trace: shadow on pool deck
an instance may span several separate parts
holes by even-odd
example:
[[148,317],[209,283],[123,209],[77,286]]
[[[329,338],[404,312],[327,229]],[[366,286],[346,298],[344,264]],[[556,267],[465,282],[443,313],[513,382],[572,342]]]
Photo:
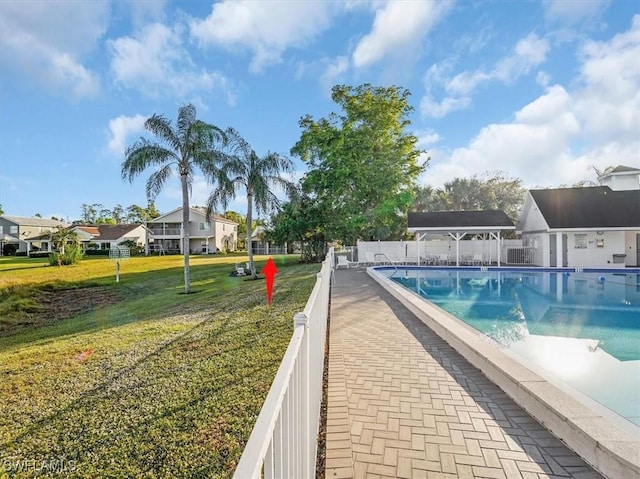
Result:
[[364,269],[336,270],[332,290],[325,478],[470,478],[539,479],[552,477],[595,478],[602,477],[541,425],[366,274]]

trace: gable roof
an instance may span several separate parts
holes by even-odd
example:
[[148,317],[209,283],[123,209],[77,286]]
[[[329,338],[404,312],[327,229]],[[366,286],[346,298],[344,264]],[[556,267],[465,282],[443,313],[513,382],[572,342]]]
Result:
[[63,221],[42,218],[34,217],[24,217],[8,215],[2,215],[0,218],[3,218],[18,225],[23,226],[47,227],[51,227],[65,225]]
[[614,173],[633,172],[640,172],[640,169],[631,167],[629,167],[622,165],[620,165],[610,171],[609,173]]
[[565,188],[542,190],[530,190],[531,195],[548,225],[552,229],[617,228],[640,228],[640,190],[615,191],[606,186],[590,187]]
[[95,240],[106,241],[116,240],[121,238],[142,225],[138,224],[129,224],[109,225],[105,224],[105,225],[90,226],[80,225],[76,225],[73,229],[79,229],[93,236]]
[[409,231],[425,230],[438,231],[471,230],[475,229],[480,230],[504,230],[515,229],[514,224],[502,210],[484,210],[482,211],[451,211],[429,212],[408,213],[408,227]]
[[[149,221],[149,223],[162,222],[162,218],[171,215],[176,212],[182,210],[182,207],[178,207],[160,216]],[[237,225],[237,223],[222,216],[214,213],[210,216],[216,221],[221,222],[225,222],[230,224]],[[192,212],[205,217],[206,215],[206,208],[196,207],[189,207],[190,213]]]

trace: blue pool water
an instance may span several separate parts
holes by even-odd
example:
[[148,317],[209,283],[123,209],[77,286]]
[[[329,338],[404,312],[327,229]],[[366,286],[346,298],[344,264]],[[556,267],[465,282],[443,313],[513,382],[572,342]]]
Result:
[[577,390],[624,418],[640,426],[640,273],[612,272],[493,271],[407,268],[383,270],[389,277],[493,339],[504,349],[535,369]]

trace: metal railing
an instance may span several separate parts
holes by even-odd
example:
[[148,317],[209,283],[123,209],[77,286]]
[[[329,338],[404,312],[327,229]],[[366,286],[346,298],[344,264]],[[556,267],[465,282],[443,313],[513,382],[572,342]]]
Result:
[[179,236],[183,233],[180,227],[177,228],[173,227],[168,227],[166,228],[149,228],[149,233],[155,236]]
[[329,308],[330,280],[333,267],[333,252],[331,248],[323,264],[315,285],[303,311],[294,316],[294,332],[279,368],[234,474],[234,479],[270,479],[289,478],[310,479],[315,476],[317,441],[322,393],[326,331]]
[[505,248],[503,255],[503,260],[508,264],[517,264],[515,265],[531,264],[533,263],[534,253],[534,247],[524,247],[509,247]]

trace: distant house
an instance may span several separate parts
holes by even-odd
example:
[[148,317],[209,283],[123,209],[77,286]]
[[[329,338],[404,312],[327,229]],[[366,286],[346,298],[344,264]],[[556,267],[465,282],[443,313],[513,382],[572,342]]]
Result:
[[59,227],[66,227],[67,225],[62,221],[33,217],[23,217],[8,215],[2,215],[0,218],[0,250],[1,252],[5,244],[14,244],[17,248],[16,253],[26,253],[30,250],[35,249],[41,249],[47,251],[50,249],[50,243],[46,234],[53,229]]
[[[224,250],[229,251],[235,251],[237,246],[237,237],[238,223],[214,214],[209,221],[206,217],[206,211],[202,208],[191,207],[189,213],[189,230],[190,236],[189,249],[191,253],[199,253],[206,254]],[[147,254],[153,253],[182,252],[183,227],[182,222],[182,208],[177,208],[147,223]]]
[[530,190],[527,194],[519,222],[519,228],[524,245],[532,248],[534,264],[545,267],[613,267],[640,266],[640,169],[620,166],[598,177],[601,186],[589,187]]
[[272,254],[287,254],[287,244],[281,245],[271,244],[266,238],[266,231],[264,226],[256,226],[252,231],[252,252],[255,254],[267,255]]
[[108,250],[125,241],[132,241],[138,245],[144,246],[146,239],[146,227],[141,224],[131,224],[109,225],[105,225],[92,226],[84,225],[76,225],[72,227],[72,231],[76,232],[84,250],[90,249],[99,250]]

